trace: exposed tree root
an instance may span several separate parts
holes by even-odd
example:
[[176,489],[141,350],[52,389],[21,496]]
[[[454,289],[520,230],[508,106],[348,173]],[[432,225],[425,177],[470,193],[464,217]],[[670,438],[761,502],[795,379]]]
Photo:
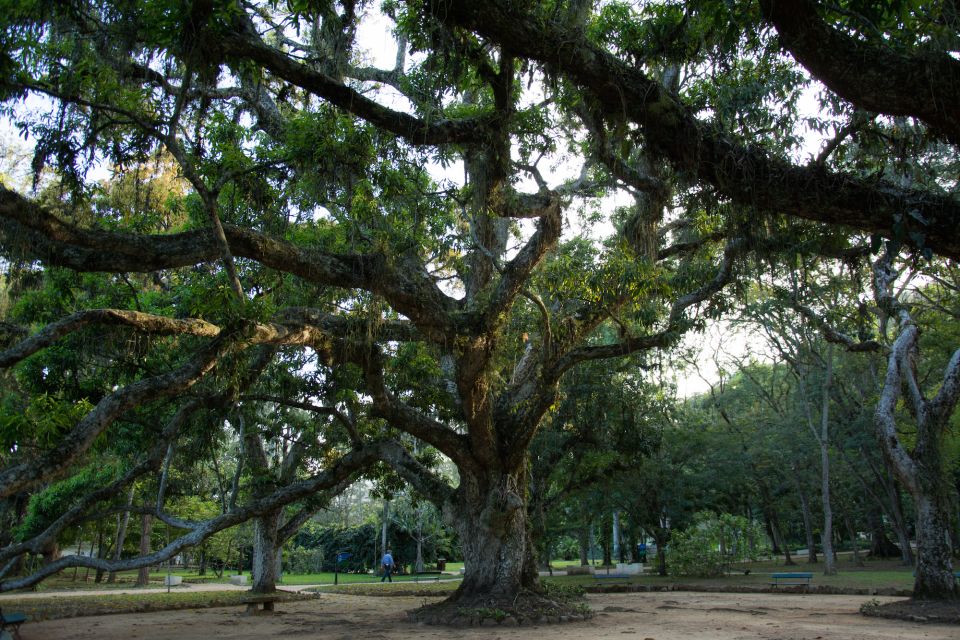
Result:
[[880,604],[875,601],[869,602],[860,607],[861,613],[868,616],[917,622],[960,625],[960,601],[954,600],[938,601],[912,599],[884,604]]
[[594,615],[583,598],[562,599],[546,597],[531,592],[527,592],[510,599],[492,597],[479,595],[475,597],[464,596],[455,601],[449,600],[425,606],[408,613],[411,621],[429,625],[441,625],[457,627],[482,626],[510,626],[552,624],[585,621]]

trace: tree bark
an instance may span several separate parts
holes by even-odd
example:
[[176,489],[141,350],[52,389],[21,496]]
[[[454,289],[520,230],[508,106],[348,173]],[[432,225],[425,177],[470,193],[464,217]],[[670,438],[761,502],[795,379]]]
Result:
[[589,566],[589,534],[586,526],[583,526],[577,529],[577,536],[580,564],[582,566]]
[[254,538],[252,564],[252,591],[256,593],[272,593],[276,591],[276,585],[279,577],[278,564],[280,545],[278,534],[282,516],[284,510],[278,509],[257,517],[254,521]]
[[[893,295],[893,283],[897,275],[891,265],[893,256],[886,252],[874,265],[875,288],[878,305],[898,318],[900,332],[893,344],[888,360],[888,366],[874,416],[879,441],[897,476],[913,497],[917,515],[917,537],[918,557],[913,594],[914,599],[941,600],[960,600],[960,590],[953,572],[950,530],[950,503],[949,486],[943,465],[943,441],[949,420],[960,396],[960,349],[954,352],[946,369],[941,387],[933,400],[924,397],[915,369],[919,354],[919,330],[910,315]],[[897,406],[904,391],[916,424],[916,443],[911,453],[903,446],[897,428]]]
[[[139,551],[141,556],[150,555],[153,520],[152,514],[144,513],[141,518],[141,530]],[[136,586],[147,586],[149,583],[149,566],[139,567]]]
[[802,515],[808,551],[808,564],[814,564],[818,561],[816,552],[812,521],[812,515],[808,496],[801,482],[797,479],[798,494],[800,498],[802,511]]
[[830,491],[829,425],[829,413],[830,393],[833,371],[833,347],[832,343],[828,346],[826,374],[822,389],[821,418],[821,428],[819,438],[822,474],[821,481],[822,504],[824,519],[824,528],[822,536],[822,547],[825,560],[824,575],[836,575],[837,571],[833,543],[833,518]]
[[913,593],[914,599],[960,599],[960,589],[953,573],[950,525],[949,493],[945,488],[939,463],[923,467],[918,478],[918,484],[923,488],[914,495],[918,554],[916,576]]
[[460,586],[447,602],[487,607],[495,606],[489,603],[511,603],[524,594],[543,594],[537,573],[525,570],[525,564],[534,556],[528,546],[527,511],[522,497],[527,492],[524,483],[524,470],[520,468],[512,472],[492,471],[482,476],[464,473],[454,499],[445,504],[444,516],[458,531],[464,558],[465,574]]
[[869,556],[875,558],[889,558],[902,557],[901,550],[888,536],[882,518],[882,512],[877,505],[872,505],[867,509],[866,516],[871,538]]
[[[125,543],[126,533],[130,517],[130,513],[129,508],[132,507],[135,489],[135,485],[131,484],[128,493],[126,504],[127,508],[118,519],[118,524],[116,536],[116,545],[113,556],[113,561],[117,561],[121,560],[123,547]],[[107,583],[114,583],[116,578],[116,573],[111,571],[108,576]]]

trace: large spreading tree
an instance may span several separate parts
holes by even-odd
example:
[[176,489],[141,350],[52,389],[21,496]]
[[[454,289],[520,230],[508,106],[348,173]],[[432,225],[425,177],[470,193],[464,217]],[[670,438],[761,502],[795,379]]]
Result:
[[[161,0],[141,2],[24,2],[6,8],[0,40],[0,99],[35,145],[36,196],[0,187],[0,240],[22,290],[38,286],[30,274],[59,279],[69,292],[95,282],[113,294],[73,296],[53,316],[27,305],[7,328],[10,346],[0,360],[22,378],[17,397],[25,404],[54,371],[78,420],[39,442],[24,427],[1,454],[0,499],[28,494],[86,467],[106,436],[142,437],[128,468],[90,492],[41,533],[0,550],[6,569],[134,479],[160,470],[178,438],[197,435],[196,413],[256,402],[289,402],[340,424],[320,463],[271,477],[247,500],[204,522],[176,521],[157,499],[156,514],[188,532],[161,550],[121,565],[145,566],[243,520],[278,521],[279,508],[339,489],[377,463],[386,463],[437,505],[458,532],[467,570],[452,607],[551,608],[538,581],[528,522],[528,448],[557,397],[562,376],[579,365],[669,347],[685,332],[728,308],[742,259],[814,252],[838,257],[870,251],[871,237],[954,258],[960,255],[960,206],[943,169],[957,134],[950,107],[921,110],[909,85],[873,93],[813,59],[859,46],[857,20],[800,3],[823,29],[791,37],[796,22],[774,3],[664,2],[636,8],[627,3],[473,0],[385,2],[380,9],[392,23],[393,68],[369,66],[362,47],[386,47],[387,33],[361,43],[362,19],[377,7],[364,1],[264,2]],[[937,76],[956,72],[944,31],[948,2],[929,11],[866,21],[898,37],[866,37],[869,45],[900,57],[875,57],[878,66],[939,64]],[[316,380],[324,394],[293,384],[287,397],[257,388],[260,369],[284,350],[313,357],[292,375]],[[888,172],[880,158],[904,143],[866,110],[915,120],[925,144],[909,158],[910,178]],[[97,352],[96,334],[139,336],[132,358],[113,349],[79,361],[62,377],[42,358],[60,345]],[[117,204],[101,174],[146,185],[171,163],[181,181],[161,201],[132,196],[135,207]],[[803,122],[836,134],[813,161],[797,160]],[[804,119],[797,104],[811,81],[781,45],[822,82],[823,114]],[[1,582],[0,589],[19,587],[74,562],[115,570],[119,562],[74,557],[51,564],[35,576]],[[425,447],[449,457],[459,472],[455,487],[432,471]],[[953,105],[949,84],[924,83],[937,105]],[[456,169],[457,178],[438,179],[443,167]]]

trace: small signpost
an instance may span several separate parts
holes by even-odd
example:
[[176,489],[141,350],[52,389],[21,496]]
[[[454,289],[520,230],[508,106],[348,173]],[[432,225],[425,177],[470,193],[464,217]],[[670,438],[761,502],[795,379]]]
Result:
[[340,552],[336,555],[335,564],[335,585],[338,585],[339,564],[343,561],[347,560],[351,558],[353,554],[348,552]]

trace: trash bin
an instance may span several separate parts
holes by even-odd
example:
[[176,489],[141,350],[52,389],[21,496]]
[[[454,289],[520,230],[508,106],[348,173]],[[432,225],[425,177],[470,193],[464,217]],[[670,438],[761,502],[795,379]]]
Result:
[[438,558],[437,561],[437,568],[440,572],[445,570],[445,566],[446,560],[445,558]]

